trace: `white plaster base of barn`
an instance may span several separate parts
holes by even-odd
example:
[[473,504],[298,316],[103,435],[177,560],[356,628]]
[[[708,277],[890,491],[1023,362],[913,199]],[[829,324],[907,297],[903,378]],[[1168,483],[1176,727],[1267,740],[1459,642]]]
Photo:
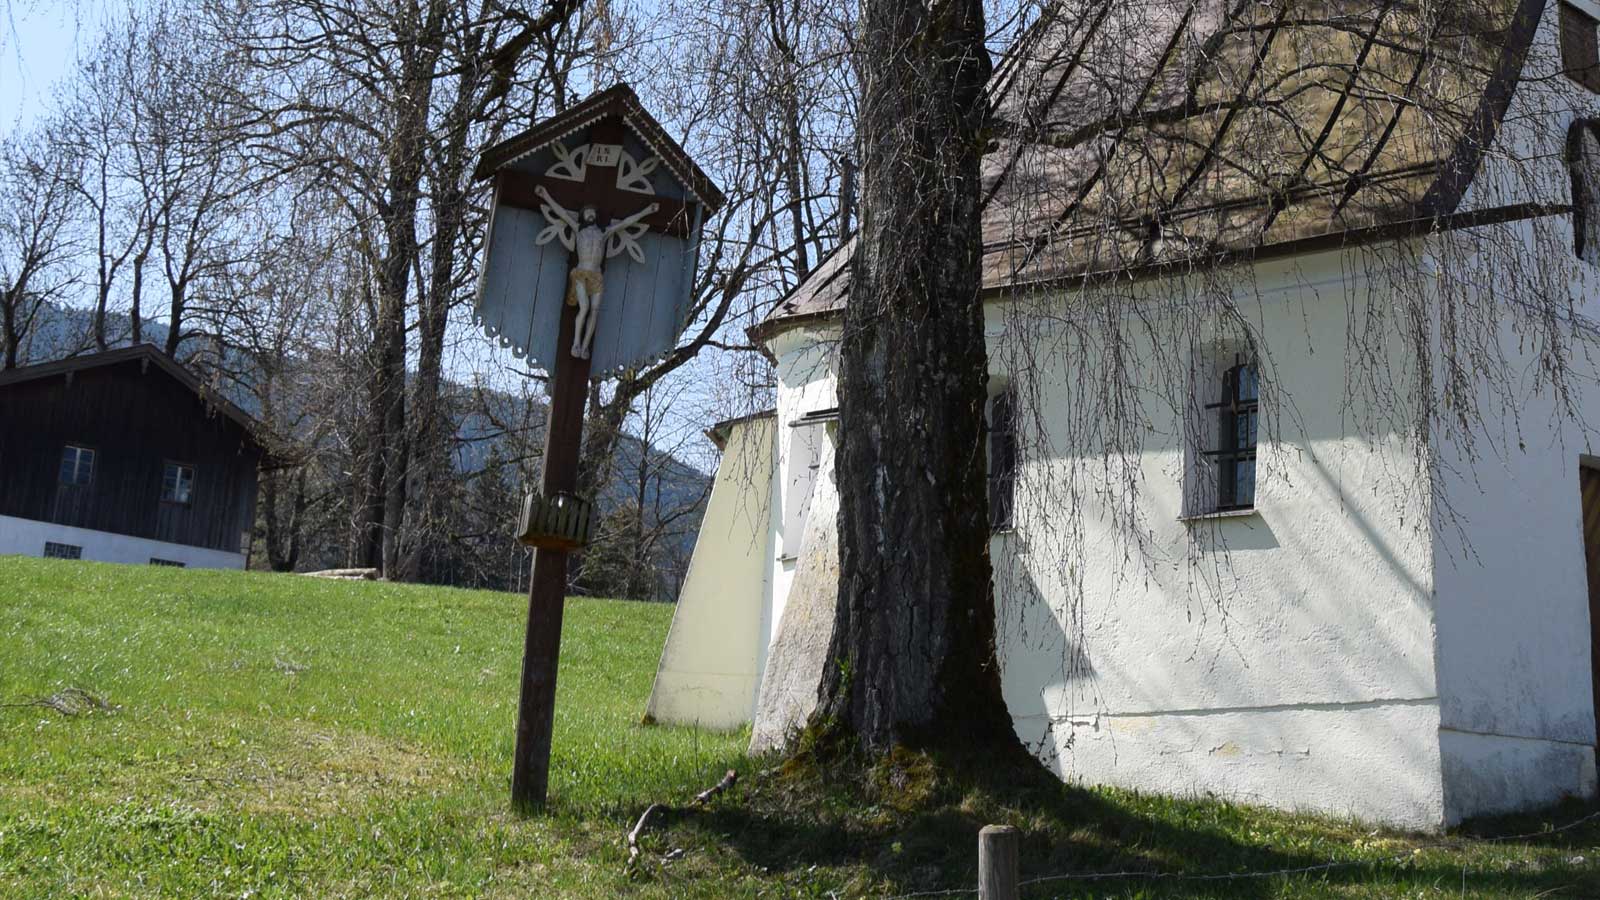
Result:
[[246,557],[242,554],[147,539],[7,516],[0,516],[0,555],[45,556],[45,543],[51,542],[81,547],[83,560],[128,564],[149,564],[154,559],[179,563],[191,568],[245,569]]

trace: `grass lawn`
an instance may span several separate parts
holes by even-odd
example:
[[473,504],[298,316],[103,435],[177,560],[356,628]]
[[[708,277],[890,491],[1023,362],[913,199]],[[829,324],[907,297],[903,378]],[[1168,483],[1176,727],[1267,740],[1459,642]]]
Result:
[[[578,599],[568,604],[549,813],[525,818],[506,809],[524,602],[512,595],[295,577],[0,558],[0,703],[18,704],[71,687],[93,692],[118,708],[69,716],[30,704],[0,707],[0,897],[875,897],[971,884],[976,827],[992,820],[1025,828],[1024,876],[1136,870],[1140,877],[1038,884],[1027,897],[1600,897],[1600,821],[1539,838],[1493,842],[1458,834],[1442,841],[1225,804],[1065,788],[1048,779],[1020,786],[909,781],[927,794],[917,809],[905,809],[895,772],[876,785],[760,776],[774,762],[743,757],[745,737],[638,724],[672,609],[656,605]],[[646,835],[647,864],[629,874],[621,837],[650,802],[682,804],[731,767],[741,772],[742,785],[704,811],[668,810]],[[1597,811],[1575,804],[1543,815],[1477,825],[1482,835],[1540,831]],[[1313,866],[1333,860],[1356,863],[1332,870],[1229,881],[1195,880],[1194,876]]]

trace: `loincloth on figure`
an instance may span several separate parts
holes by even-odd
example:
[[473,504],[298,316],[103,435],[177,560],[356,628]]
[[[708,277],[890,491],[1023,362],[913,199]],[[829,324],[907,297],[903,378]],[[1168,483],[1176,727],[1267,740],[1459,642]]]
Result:
[[592,271],[574,268],[570,270],[568,287],[565,301],[567,306],[578,306],[576,286],[581,283],[584,287],[589,298],[594,298],[600,295],[603,289],[603,273],[596,271]]

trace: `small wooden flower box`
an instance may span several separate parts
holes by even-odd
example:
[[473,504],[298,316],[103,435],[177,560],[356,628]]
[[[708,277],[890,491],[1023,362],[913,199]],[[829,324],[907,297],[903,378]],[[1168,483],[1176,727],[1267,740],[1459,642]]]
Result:
[[575,551],[587,545],[592,538],[593,528],[592,504],[572,494],[559,493],[547,498],[534,491],[525,497],[516,539],[522,544],[541,549]]

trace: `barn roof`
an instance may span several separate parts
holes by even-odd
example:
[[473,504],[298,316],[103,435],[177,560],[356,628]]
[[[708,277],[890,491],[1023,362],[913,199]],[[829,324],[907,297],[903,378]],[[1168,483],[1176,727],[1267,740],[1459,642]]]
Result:
[[[1185,266],[1388,238],[1516,215],[1516,211],[1458,212],[1460,202],[1505,114],[1546,0],[1463,0],[1426,4],[1403,0],[1058,0],[999,63],[989,85],[996,139],[983,161],[983,278],[989,293],[1038,287],[1101,274]],[[764,331],[837,312],[848,293],[849,244],[844,245],[783,301],[760,327]]]
[[270,467],[287,464],[287,460],[270,452],[271,434],[268,428],[201,381],[190,371],[152,344],[142,344],[21,367],[0,373],[0,388],[22,383],[98,368],[133,362],[156,366],[196,395],[208,408],[221,414],[241,427],[248,439],[264,452],[263,466]]

